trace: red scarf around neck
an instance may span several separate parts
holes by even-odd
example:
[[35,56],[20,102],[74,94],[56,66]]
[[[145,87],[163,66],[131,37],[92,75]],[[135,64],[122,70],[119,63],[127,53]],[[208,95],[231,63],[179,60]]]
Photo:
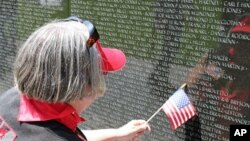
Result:
[[85,121],[85,119],[79,116],[79,115],[74,108],[70,105],[66,103],[50,103],[29,98],[25,95],[21,94],[19,111],[17,119],[18,121],[23,122],[42,121],[55,120],[64,125],[73,131],[76,131],[77,125],[81,122]]

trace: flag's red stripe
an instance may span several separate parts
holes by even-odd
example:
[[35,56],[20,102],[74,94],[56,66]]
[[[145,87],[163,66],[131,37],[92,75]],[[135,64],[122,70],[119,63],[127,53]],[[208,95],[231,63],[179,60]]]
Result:
[[175,129],[177,128],[179,123],[178,123],[175,112],[174,111],[173,106],[168,100],[167,104],[169,109],[169,115],[173,116],[172,117],[172,119],[174,123],[172,128]]
[[174,104],[169,101],[169,103],[168,103],[170,107],[171,111],[170,115],[171,114],[172,114],[174,118],[173,118],[176,124],[174,128],[175,130],[181,123],[179,119],[178,114],[177,114],[175,109],[175,105],[172,105]]
[[181,118],[181,124],[183,124],[187,119],[184,109],[186,108],[184,107],[185,108],[178,109],[178,112]]
[[175,129],[181,125],[182,124],[178,113],[176,110],[176,106],[171,102],[168,102],[171,104],[172,108],[172,113],[174,116],[174,118],[177,124],[176,125],[174,129]]
[[187,108],[187,112],[189,113],[189,118],[190,118],[195,115],[195,109],[194,108],[190,103]]
[[184,117],[182,115],[180,110],[179,109],[175,109],[177,110],[177,114],[179,118],[181,124],[179,126],[185,122],[184,119]]
[[179,109],[175,106],[177,105],[173,105],[175,104],[170,100],[170,102],[172,105],[174,110],[173,113],[175,113],[176,118],[178,125],[177,123],[177,127],[180,126],[183,122],[183,120],[180,114]]
[[174,118],[171,113],[169,109],[170,109],[167,102],[166,102],[163,107],[163,109],[168,118],[172,129],[175,129],[176,124],[174,120]]
[[185,109],[186,114],[188,117],[189,119],[192,115],[190,111],[189,106],[189,104]]
[[194,109],[192,105],[190,103],[187,108],[188,108],[188,112],[190,113],[190,117],[188,118],[190,118],[195,115]]
[[191,103],[190,106],[192,110],[191,109],[192,113],[192,117],[193,116],[197,113],[196,112],[194,107]]
[[187,121],[190,117],[189,113],[188,106],[186,106],[180,109],[181,113],[182,116],[184,120],[183,123]]
[[186,112],[186,108],[184,107],[185,108],[181,108],[181,110],[180,110],[182,115],[184,118],[184,122],[188,120],[188,116]]

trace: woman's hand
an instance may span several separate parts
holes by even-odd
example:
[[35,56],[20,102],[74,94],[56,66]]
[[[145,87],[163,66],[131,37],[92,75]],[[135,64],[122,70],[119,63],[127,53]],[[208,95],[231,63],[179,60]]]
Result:
[[129,122],[125,125],[117,129],[117,140],[115,141],[135,141],[139,140],[139,139],[143,134],[151,131],[150,127],[146,121],[142,120],[133,120]]
[[89,141],[137,141],[143,134],[151,131],[151,130],[147,122],[143,120],[133,120],[119,128],[102,129],[96,130],[82,130],[82,131]]

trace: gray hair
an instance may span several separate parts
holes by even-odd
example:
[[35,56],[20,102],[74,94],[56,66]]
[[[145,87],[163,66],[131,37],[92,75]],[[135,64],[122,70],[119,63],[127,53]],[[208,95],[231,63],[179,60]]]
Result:
[[[81,99],[88,96],[98,96],[103,95],[105,88],[105,84],[104,77],[101,71],[100,55],[95,46],[88,48],[86,46],[87,39],[90,37],[86,26],[79,22],[71,21],[54,21],[38,29],[33,33],[30,36],[22,46],[19,51],[14,65],[14,78],[19,90],[29,97],[50,102],[68,102]],[[90,93],[88,89],[91,89]]]

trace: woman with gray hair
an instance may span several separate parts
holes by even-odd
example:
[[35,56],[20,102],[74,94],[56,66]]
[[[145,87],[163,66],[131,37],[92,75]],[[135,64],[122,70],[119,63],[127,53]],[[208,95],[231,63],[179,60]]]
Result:
[[71,17],[64,20],[51,22],[38,29],[28,38],[19,51],[14,66],[14,76],[17,86],[0,95],[0,128],[0,139],[6,139],[20,141],[58,141],[62,140],[79,141],[125,141],[138,140],[141,135],[146,131],[150,130],[149,125],[143,120],[134,120],[119,128],[115,129],[105,129],[85,131],[80,131],[77,125],[84,120],[79,114],[88,108],[96,98],[102,96],[105,91],[104,73],[116,71],[120,70],[125,64],[126,58],[123,52],[117,49],[103,48],[99,42],[99,35],[96,29],[92,23],[86,20],[82,20],[76,17]]

